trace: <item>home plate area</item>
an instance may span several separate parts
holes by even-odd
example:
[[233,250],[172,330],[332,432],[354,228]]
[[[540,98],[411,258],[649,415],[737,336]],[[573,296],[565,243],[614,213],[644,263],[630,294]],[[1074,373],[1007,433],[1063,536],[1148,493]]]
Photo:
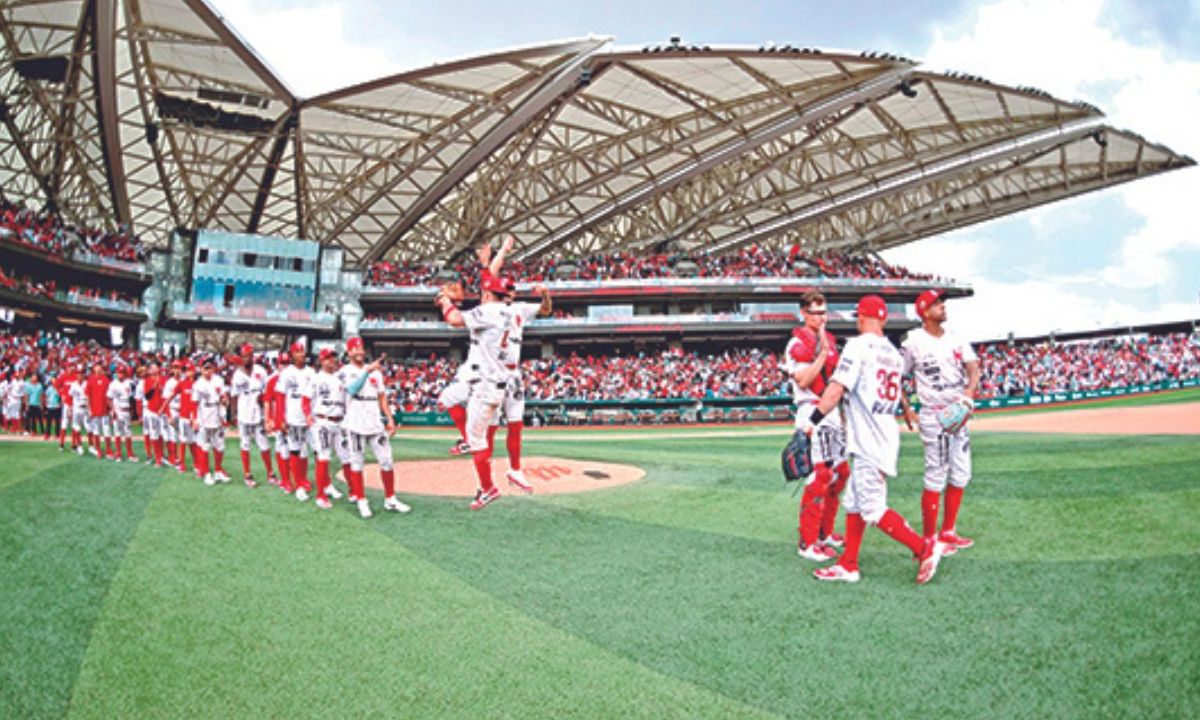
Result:
[[[534,487],[534,494],[552,494],[575,493],[605,489],[636,482],[646,475],[643,469],[628,465],[542,456],[523,458],[523,470],[527,482]],[[443,460],[401,461],[395,462],[395,474],[398,494],[408,494],[463,497],[474,497],[478,483],[474,465],[469,457]],[[507,459],[502,457],[492,460],[492,477],[496,485],[504,494],[519,494],[519,490],[506,482],[505,473],[508,469]],[[365,484],[370,488],[381,489],[378,464],[369,464],[364,469]]]

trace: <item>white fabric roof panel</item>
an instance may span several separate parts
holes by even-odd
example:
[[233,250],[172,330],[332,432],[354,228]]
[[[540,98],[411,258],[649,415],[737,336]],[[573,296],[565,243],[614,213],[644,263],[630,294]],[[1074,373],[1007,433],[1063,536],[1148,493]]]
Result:
[[[463,251],[462,244],[509,231],[519,235],[518,256],[618,246],[634,248],[672,236],[688,247],[719,251],[745,242],[891,245],[1116,183],[1193,164],[1190,159],[1103,125],[1098,109],[963,76],[925,73],[901,58],[747,48],[608,52],[601,37],[510,50],[397,75],[305,100],[296,98],[203,0],[110,0],[116,7],[115,77],[93,77],[91,63],[83,63],[76,88],[19,78],[11,60],[38,50],[69,51],[84,2],[64,1],[0,8],[0,17],[10,30],[0,56],[0,89],[40,82],[40,94],[10,92],[12,126],[0,126],[0,176],[6,195],[40,206],[52,185],[65,215],[110,224],[131,222],[149,242],[164,242],[175,225],[208,222],[228,229],[300,236],[345,245],[350,260],[364,263],[383,255],[437,260]],[[153,99],[158,92],[223,109],[228,127],[211,117],[161,115]],[[75,119],[66,163],[52,168],[50,129],[69,107]],[[955,212],[897,219],[888,215],[946,196]],[[94,84],[117,83],[116,117],[104,117]],[[134,38],[145,39],[149,66],[144,66]],[[250,93],[213,98],[200,89]],[[80,46],[90,56],[97,40],[89,35]],[[1060,131],[1061,141],[1038,134]],[[993,197],[986,213],[976,207]]]

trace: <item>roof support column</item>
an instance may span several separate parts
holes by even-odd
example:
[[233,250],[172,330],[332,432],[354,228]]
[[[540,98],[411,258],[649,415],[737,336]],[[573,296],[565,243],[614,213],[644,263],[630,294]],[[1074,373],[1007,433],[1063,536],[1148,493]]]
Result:
[[101,130],[100,139],[109,189],[113,206],[113,215],[119,224],[131,224],[131,214],[127,190],[120,139],[115,66],[116,62],[116,0],[95,0],[95,16],[93,42],[93,54],[95,86],[97,101],[97,114]]

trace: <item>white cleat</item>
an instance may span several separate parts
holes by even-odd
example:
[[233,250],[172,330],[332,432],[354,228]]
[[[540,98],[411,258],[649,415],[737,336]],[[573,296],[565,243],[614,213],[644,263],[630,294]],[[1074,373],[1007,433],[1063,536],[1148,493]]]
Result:
[[89,451],[94,457],[99,458],[101,457],[100,453],[94,448],[90,448]]
[[215,485],[217,481],[215,477],[211,473],[204,476],[203,481],[204,485],[211,487]]
[[357,500],[357,507],[361,518],[368,519],[372,517],[373,515],[369,502],[365,499]]
[[343,495],[331,482],[326,489],[326,492],[332,500],[338,500],[342,499]]
[[830,566],[816,569],[813,573],[814,578],[822,581],[837,582],[856,583],[860,581],[861,577],[859,570],[848,570],[840,564],[835,564]]
[[917,584],[926,584],[935,576],[939,563],[945,552],[945,545],[939,541],[933,541],[933,547],[926,557],[921,560],[916,581]]
[[331,501],[327,498],[319,498],[315,501],[315,505],[320,509],[325,510],[330,510],[333,506]]
[[76,453],[81,457],[85,455],[85,452],[83,446],[76,448]]
[[799,557],[815,562],[824,562],[829,560],[836,559],[837,555],[835,551],[819,543],[808,546],[801,544],[797,544],[797,553]]
[[383,505],[385,511],[403,513],[407,513],[411,511],[411,507],[394,497],[385,498]]
[[527,482],[526,478],[521,470],[510,470],[506,472],[506,478],[510,485],[514,486],[526,494],[531,494],[534,490],[533,486]]
[[131,463],[138,463],[139,461],[137,457],[133,456],[129,456],[128,461]]
[[307,491],[302,488],[297,488],[295,492],[295,498],[301,502],[306,502],[309,497]]
[[230,482],[230,477],[225,473],[220,471],[215,474],[217,480],[222,483],[226,483]]

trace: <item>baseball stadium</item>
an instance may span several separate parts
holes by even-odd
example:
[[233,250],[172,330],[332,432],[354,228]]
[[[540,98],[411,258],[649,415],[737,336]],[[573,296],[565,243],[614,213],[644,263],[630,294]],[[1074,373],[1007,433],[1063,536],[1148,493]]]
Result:
[[[1145,137],[1090,102],[1001,82],[883,51],[753,42],[624,44],[615,36],[580,33],[380,74],[319,92],[298,91],[220,10],[221,0],[2,0],[0,13],[0,718],[784,718],[1200,718],[1200,334],[1194,275],[1182,285],[1192,309],[1082,324],[1049,294],[1036,314],[1002,312],[997,280],[933,250],[975,231],[1028,247],[1013,219],[1090,212],[1089,200],[1197,175],[1184,138]],[[1092,247],[1063,239],[1060,255],[1085,263]]]

